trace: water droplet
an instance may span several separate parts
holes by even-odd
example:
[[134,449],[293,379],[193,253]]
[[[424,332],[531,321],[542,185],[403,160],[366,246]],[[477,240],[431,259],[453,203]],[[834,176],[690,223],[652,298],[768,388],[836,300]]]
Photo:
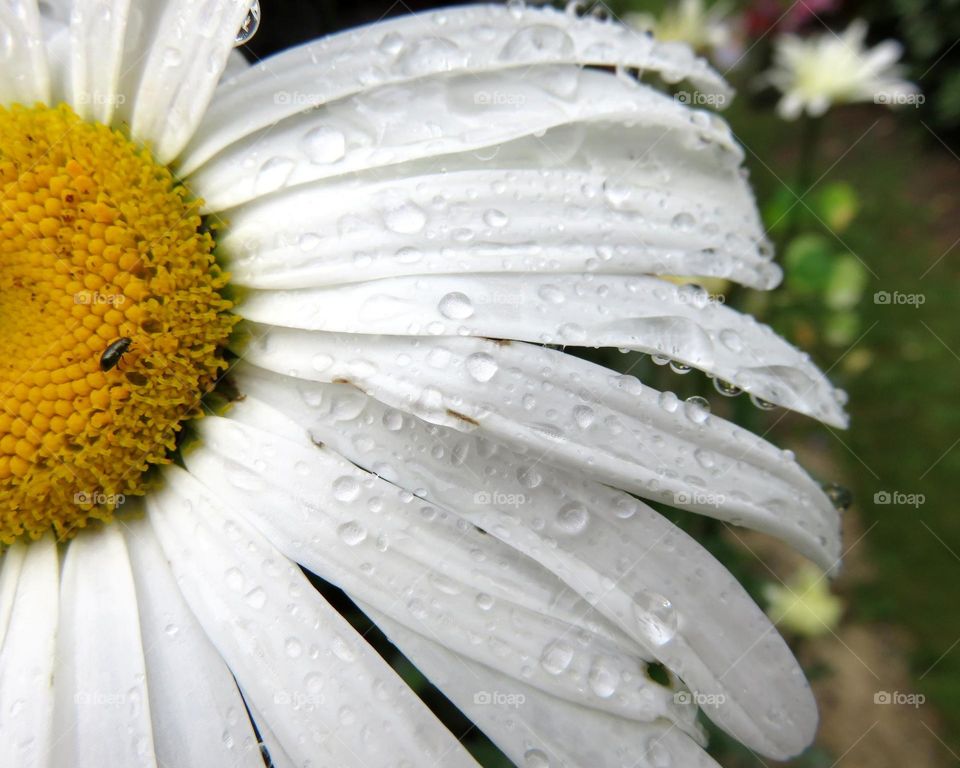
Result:
[[670,367],[675,373],[683,375],[690,373],[692,367],[688,365],[675,360],[671,360]]
[[466,370],[471,377],[478,382],[484,383],[490,380],[498,372],[498,365],[495,359],[490,355],[486,353],[478,352],[468,356],[465,362]]
[[517,478],[524,487],[531,489],[538,487],[542,481],[542,477],[535,467],[532,466],[528,467],[520,467],[517,471]]
[[509,61],[530,60],[542,61],[546,55],[562,58],[572,55],[575,47],[573,39],[564,30],[557,26],[542,24],[531,24],[522,28],[511,37],[504,46],[500,53],[500,59]]
[[293,658],[297,658],[301,656],[303,651],[303,646],[300,640],[294,637],[289,637],[285,642],[284,648],[288,657]]
[[479,593],[475,599],[475,603],[480,610],[486,611],[491,609],[495,602],[494,598],[490,595],[485,593]]
[[333,494],[336,499],[343,502],[351,502],[356,499],[360,492],[360,485],[357,479],[351,476],[342,476],[333,482]]
[[403,49],[404,43],[403,39],[399,34],[392,32],[384,36],[379,45],[381,51],[390,55],[396,55]]
[[301,141],[302,149],[310,162],[319,165],[332,163],[344,157],[346,149],[346,140],[344,134],[339,130],[326,126],[319,126],[306,133]]
[[391,231],[401,234],[415,234],[421,231],[425,226],[427,219],[425,212],[419,207],[411,202],[387,210],[384,214],[384,223]]
[[561,508],[557,514],[556,521],[557,527],[564,532],[570,534],[577,534],[584,530],[587,525],[589,518],[589,514],[583,506],[575,503],[570,503]]
[[669,413],[674,413],[678,409],[680,401],[675,393],[667,391],[668,392],[662,392],[658,397],[658,402],[661,408]]
[[312,366],[316,371],[321,372],[326,370],[333,364],[334,360],[330,355],[323,353],[318,353],[312,356],[311,361]]
[[451,319],[466,319],[470,317],[474,314],[474,308],[472,303],[468,296],[460,292],[450,292],[441,299],[438,306],[440,313],[445,317]]
[[735,331],[726,328],[725,330],[721,331],[719,337],[722,344],[728,349],[733,352],[738,353],[743,350],[743,343],[739,334]]
[[339,536],[344,543],[348,546],[356,546],[365,540],[367,536],[366,530],[356,521],[350,521],[339,526],[337,530]]
[[261,19],[261,10],[259,0],[255,0],[251,4],[246,16],[235,36],[235,46],[241,46],[249,42],[258,31]]
[[573,416],[577,426],[583,429],[589,428],[593,423],[595,419],[595,413],[589,406],[583,405],[578,405],[573,410]]
[[777,407],[775,404],[757,396],[753,394],[750,395],[750,400],[753,404],[753,405],[762,410],[772,410]]
[[336,657],[342,661],[347,662],[353,662],[356,658],[356,654],[353,647],[342,637],[338,636],[333,639],[331,646],[331,650]]
[[574,656],[574,648],[568,643],[560,639],[549,644],[545,647],[541,657],[541,665],[549,674],[558,675],[562,673],[568,668],[572,661]]
[[652,643],[658,646],[663,645],[671,641],[677,633],[679,621],[676,611],[670,600],[656,593],[641,593],[636,594],[634,598],[634,615],[644,634]]
[[613,695],[619,683],[620,676],[618,671],[610,660],[599,655],[593,660],[588,676],[588,681],[593,692],[600,698],[607,698]]
[[542,751],[538,749],[529,749],[524,754],[524,768],[550,768],[550,761],[547,755]]
[[739,387],[729,382],[719,378],[714,378],[713,385],[717,392],[726,397],[734,397],[739,395],[742,391]]
[[483,219],[486,224],[491,227],[500,228],[506,226],[509,220],[507,215],[500,210],[491,208],[486,211],[483,216]]
[[710,403],[703,396],[692,396],[685,401],[684,406],[684,410],[685,414],[689,420],[696,424],[703,424],[709,417],[711,408]]
[[561,289],[553,285],[548,284],[541,286],[538,290],[538,296],[542,299],[552,304],[562,304],[565,300],[565,294]]
[[258,610],[264,608],[266,601],[266,592],[258,586],[246,594],[244,598],[245,602],[251,607]]
[[454,70],[462,66],[466,60],[466,54],[452,40],[438,37],[423,37],[402,53],[397,62],[398,69],[405,75],[414,76]]
[[277,156],[269,159],[262,164],[254,180],[254,189],[257,195],[264,195],[277,190],[286,184],[296,166],[295,161],[287,157]]
[[586,339],[587,334],[583,327],[575,323],[565,323],[558,328],[558,333],[566,342],[575,344],[582,342]]
[[715,465],[715,454],[708,450],[701,448],[697,448],[694,453],[694,456],[699,465],[705,469],[712,469]]
[[403,425],[403,414],[399,411],[391,409],[387,411],[383,414],[382,421],[383,425],[390,431],[397,431],[401,429]]
[[671,225],[674,229],[682,231],[689,231],[694,227],[695,223],[694,217],[690,213],[682,212],[675,215],[671,220]]

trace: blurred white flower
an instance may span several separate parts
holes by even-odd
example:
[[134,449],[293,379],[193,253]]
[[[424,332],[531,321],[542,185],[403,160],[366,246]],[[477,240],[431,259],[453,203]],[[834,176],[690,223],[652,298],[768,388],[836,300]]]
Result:
[[815,565],[807,564],[802,566],[783,584],[768,584],[764,590],[768,605],[767,613],[778,626],[799,635],[812,637],[831,632],[839,623],[844,608],[842,600],[831,592],[829,581]]
[[638,29],[650,31],[659,40],[665,42],[673,41],[686,43],[699,53],[712,54],[729,45],[733,38],[732,29],[729,18],[730,8],[725,2],[708,6],[701,0],[681,0],[668,6],[659,17],[644,13],[629,14],[626,20]]
[[778,105],[778,112],[785,119],[796,119],[805,111],[813,117],[823,115],[831,105],[862,101],[893,105],[917,102],[921,98],[916,85],[902,78],[902,68],[895,64],[902,54],[902,46],[891,39],[869,49],[864,45],[868,25],[862,20],[856,20],[840,35],[831,31],[805,38],[790,34],[780,36],[774,43],[774,65],[763,77],[764,82],[771,84],[784,94]]

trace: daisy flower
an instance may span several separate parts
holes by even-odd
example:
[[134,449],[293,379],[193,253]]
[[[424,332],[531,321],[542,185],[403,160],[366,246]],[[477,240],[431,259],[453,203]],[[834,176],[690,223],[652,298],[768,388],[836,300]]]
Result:
[[668,4],[659,18],[647,13],[636,13],[627,15],[627,21],[639,29],[651,31],[660,41],[676,41],[690,45],[695,51],[706,54],[713,54],[729,45],[733,39],[732,23],[729,18],[731,8],[722,2],[707,7],[703,0],[681,0]]
[[893,105],[917,102],[921,97],[916,86],[902,78],[902,68],[896,65],[903,50],[897,41],[887,40],[870,49],[865,46],[867,23],[862,20],[854,20],[840,36],[831,31],[805,38],[790,34],[780,36],[774,42],[774,65],[763,77],[764,82],[771,84],[783,93],[777,112],[785,119],[794,120],[804,112],[814,117],[822,116],[831,105],[864,101]]
[[387,637],[516,763],[528,766],[710,766],[696,703],[716,724],[759,753],[779,759],[800,752],[816,730],[816,707],[801,669],[760,608],[709,553],[641,500],[652,500],[779,536],[826,569],[840,556],[838,511],[790,454],[710,413],[703,400],[684,401],[564,351],[563,347],[613,347],[647,352],[705,372],[727,393],[737,391],[843,427],[842,398],[810,360],[757,322],[666,276],[719,277],[764,290],[780,280],[741,166],[742,153],[724,122],[627,75],[638,69],[725,95],[724,81],[685,48],[659,44],[620,25],[544,8],[469,6],[392,19],[303,45],[247,68],[232,49],[251,26],[249,3],[235,0],[20,2],[0,4],[0,317],[3,322],[0,427],[0,764],[7,766],[262,766],[261,743],[275,766],[467,766],[472,757],[360,634],[310,585],[304,569],[341,588]]

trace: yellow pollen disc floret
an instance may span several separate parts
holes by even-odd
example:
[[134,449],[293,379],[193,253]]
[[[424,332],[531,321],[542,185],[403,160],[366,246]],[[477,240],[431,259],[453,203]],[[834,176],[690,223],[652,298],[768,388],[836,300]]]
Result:
[[[212,237],[200,229],[199,201],[191,201],[166,168],[154,162],[147,151],[103,125],[83,123],[67,106],[24,108],[0,108],[0,492],[0,542],[9,543],[24,533],[36,538],[52,528],[60,536],[68,536],[93,518],[109,520],[122,498],[145,492],[144,473],[153,465],[169,462],[182,421],[200,413],[200,397],[211,389],[225,364],[221,352],[235,320],[220,292],[227,280],[214,263]],[[107,347],[122,339],[131,340],[121,359],[100,360]]]

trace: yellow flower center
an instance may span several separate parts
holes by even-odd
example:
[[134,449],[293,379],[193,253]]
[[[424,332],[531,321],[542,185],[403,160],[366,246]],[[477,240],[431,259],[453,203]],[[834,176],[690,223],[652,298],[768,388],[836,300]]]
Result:
[[221,351],[235,322],[230,303],[219,294],[227,280],[214,263],[212,236],[201,230],[200,201],[188,199],[185,188],[144,149],[103,125],[85,123],[65,105],[58,108],[0,108],[0,515],[0,542],[9,543],[23,534],[36,538],[52,528],[60,538],[70,535],[93,518],[109,520],[123,498],[145,492],[145,473],[151,466],[169,462],[182,421],[200,414],[200,398],[212,388],[225,364]]

